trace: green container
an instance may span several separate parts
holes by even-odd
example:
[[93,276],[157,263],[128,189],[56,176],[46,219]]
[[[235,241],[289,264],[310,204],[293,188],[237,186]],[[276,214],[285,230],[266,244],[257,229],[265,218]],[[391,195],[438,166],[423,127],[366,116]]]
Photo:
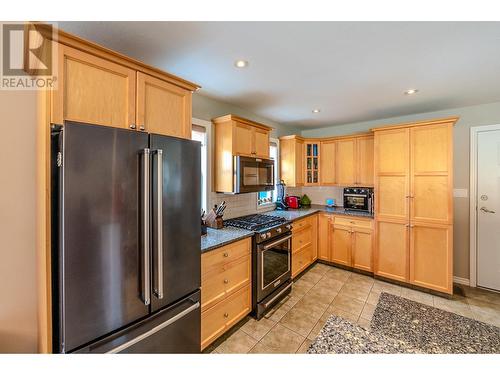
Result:
[[301,206],[303,207],[307,207],[311,206],[311,201],[309,197],[305,194],[301,197],[300,202]]

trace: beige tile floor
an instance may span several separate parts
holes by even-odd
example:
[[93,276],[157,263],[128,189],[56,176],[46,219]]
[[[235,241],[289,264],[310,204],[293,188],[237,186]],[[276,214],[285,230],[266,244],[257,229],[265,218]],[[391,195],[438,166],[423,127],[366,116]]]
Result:
[[208,348],[206,353],[304,353],[316,337],[328,318],[333,314],[341,316],[366,328],[369,327],[374,310],[381,292],[387,292],[448,311],[489,323],[500,327],[500,294],[463,286],[465,296],[454,295],[452,299],[448,299],[377,280],[367,276],[322,264],[316,264],[303,274],[295,283],[291,294],[259,321],[250,317],[246,318]]

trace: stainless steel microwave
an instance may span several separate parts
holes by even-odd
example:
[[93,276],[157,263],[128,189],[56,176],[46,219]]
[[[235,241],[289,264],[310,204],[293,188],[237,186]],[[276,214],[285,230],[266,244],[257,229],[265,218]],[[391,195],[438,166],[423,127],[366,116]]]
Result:
[[270,159],[256,158],[240,156],[234,156],[234,193],[243,193],[269,191],[274,189],[274,160]]

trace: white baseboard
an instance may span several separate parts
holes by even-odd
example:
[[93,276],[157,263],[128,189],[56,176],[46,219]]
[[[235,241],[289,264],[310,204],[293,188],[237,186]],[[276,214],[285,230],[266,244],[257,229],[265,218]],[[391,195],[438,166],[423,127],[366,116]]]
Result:
[[453,278],[453,282],[456,283],[469,286],[470,284],[470,280],[468,279],[455,276]]

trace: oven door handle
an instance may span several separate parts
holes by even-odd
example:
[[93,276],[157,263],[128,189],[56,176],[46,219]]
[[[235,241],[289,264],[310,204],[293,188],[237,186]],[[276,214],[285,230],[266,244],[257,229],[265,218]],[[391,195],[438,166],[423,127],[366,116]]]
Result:
[[268,249],[273,247],[288,240],[292,238],[292,235],[290,234],[283,238],[273,242],[269,244],[264,245],[262,248],[264,250],[268,250]]

